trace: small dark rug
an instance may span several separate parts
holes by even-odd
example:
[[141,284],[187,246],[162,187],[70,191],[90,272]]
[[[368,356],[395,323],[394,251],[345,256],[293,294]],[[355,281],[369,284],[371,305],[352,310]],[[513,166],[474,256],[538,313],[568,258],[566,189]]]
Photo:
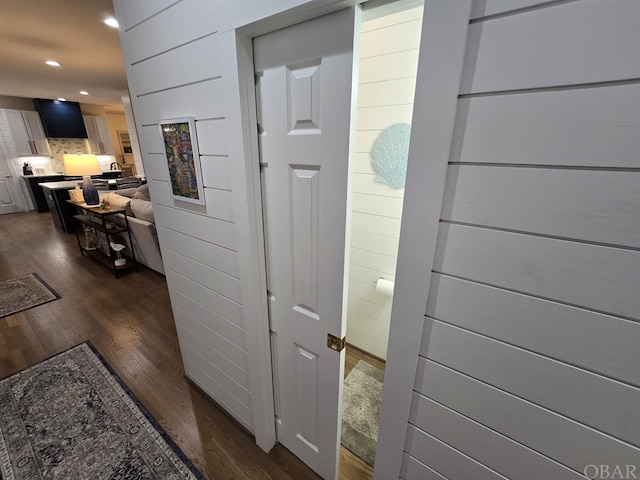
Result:
[[61,297],[35,273],[31,273],[22,276],[0,281],[0,318],[5,317],[58,299]]
[[0,381],[0,479],[12,480],[39,479],[120,479],[124,480],[153,479],[171,480],[188,479],[205,480],[202,476],[88,342],[79,345],[12,376]]
[[345,379],[343,390],[343,414],[341,443],[346,448],[370,465],[374,465],[375,454],[377,442],[384,373],[361,359]]

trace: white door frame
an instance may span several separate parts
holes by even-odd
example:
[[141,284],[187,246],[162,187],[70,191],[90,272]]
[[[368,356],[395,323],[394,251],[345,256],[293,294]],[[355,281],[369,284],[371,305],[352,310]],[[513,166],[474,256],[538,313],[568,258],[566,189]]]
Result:
[[[264,240],[261,187],[253,56],[252,38],[359,4],[362,0],[336,0],[319,3],[313,2],[237,29],[230,41],[234,43],[232,49],[235,53],[237,69],[230,73],[237,76],[237,83],[240,87],[239,91],[227,92],[231,96],[237,97],[241,107],[241,117],[236,119],[242,126],[242,144],[238,148],[244,161],[242,167],[236,170],[241,177],[234,182],[237,196],[247,199],[248,223],[241,222],[236,224],[239,251],[247,252],[248,258],[240,263],[241,277],[248,286],[243,290],[253,292],[242,299],[245,311],[248,361],[254,420],[254,433],[257,445],[267,453],[276,445],[274,394],[266,279],[266,259]],[[256,266],[259,272],[256,276]]]
[[14,198],[18,207],[24,212],[29,211],[28,203],[23,190],[20,184],[20,176],[16,170],[14,163],[7,151],[6,145],[3,140],[0,139],[0,154],[7,166],[8,171],[11,176],[9,181],[13,187]]
[[390,332],[389,337],[374,480],[382,480],[400,477],[402,460],[417,366],[423,334],[424,321],[434,259],[454,127],[471,10],[472,0],[425,1],[412,125],[412,132],[420,132],[411,136],[407,173]]

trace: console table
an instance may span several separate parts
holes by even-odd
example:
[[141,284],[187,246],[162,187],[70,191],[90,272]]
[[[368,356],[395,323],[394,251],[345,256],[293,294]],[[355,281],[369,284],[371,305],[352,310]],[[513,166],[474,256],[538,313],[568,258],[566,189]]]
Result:
[[[92,256],[113,269],[115,277],[118,278],[120,272],[133,268],[138,272],[138,268],[130,232],[126,210],[119,208],[111,208],[104,210],[99,207],[89,207],[84,203],[67,200],[66,203],[74,207],[82,213],[73,215],[73,219],[78,223],[74,229],[82,256],[86,254]],[[119,233],[127,234],[130,247],[130,255],[122,256],[128,261],[123,265],[116,265],[116,253],[111,247],[112,236]],[[106,242],[105,251],[101,251],[97,246],[83,245],[80,235],[85,235],[84,227],[94,231],[103,233],[106,238]],[[119,214],[122,214],[123,218],[119,217],[114,217]]]

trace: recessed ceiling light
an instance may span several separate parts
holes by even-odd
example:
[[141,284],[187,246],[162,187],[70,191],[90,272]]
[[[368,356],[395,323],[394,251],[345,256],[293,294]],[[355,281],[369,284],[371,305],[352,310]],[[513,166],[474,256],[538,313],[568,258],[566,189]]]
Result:
[[46,60],[46,64],[52,66],[58,67],[61,65],[56,61],[52,60],[48,60],[47,62]]
[[108,18],[104,20],[104,23],[111,27],[116,28],[118,28],[119,25],[116,19],[114,18]]
[[88,92],[83,90],[83,91],[78,92],[82,95],[89,95],[89,94]]
[[66,101],[66,99],[62,97],[60,97],[56,100],[61,101]]

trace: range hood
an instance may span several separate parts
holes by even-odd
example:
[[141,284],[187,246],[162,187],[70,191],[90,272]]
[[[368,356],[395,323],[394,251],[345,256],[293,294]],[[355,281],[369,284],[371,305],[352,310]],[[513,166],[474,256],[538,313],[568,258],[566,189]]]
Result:
[[39,113],[44,131],[47,138],[81,138],[86,139],[88,137],[79,103],[75,102],[43,99],[33,99],[36,109]]

